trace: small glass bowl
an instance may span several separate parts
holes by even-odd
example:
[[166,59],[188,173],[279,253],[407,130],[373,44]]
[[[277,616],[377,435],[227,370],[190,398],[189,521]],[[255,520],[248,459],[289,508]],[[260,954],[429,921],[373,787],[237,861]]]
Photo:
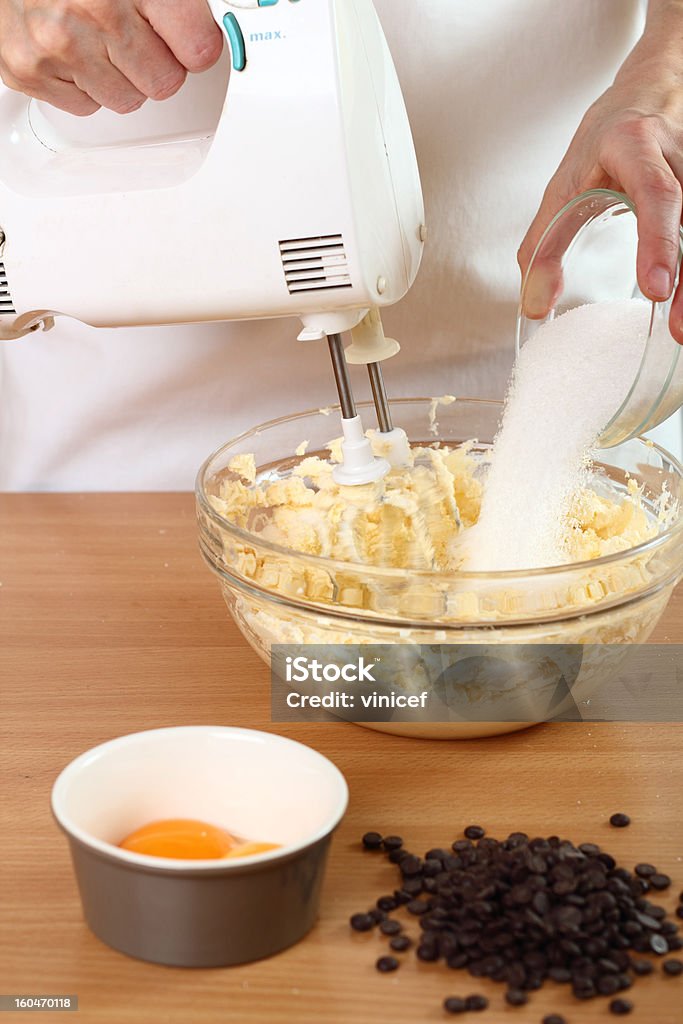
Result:
[[[628,197],[614,190],[594,189],[581,194],[566,204],[550,223],[538,244],[526,272],[522,287],[516,333],[517,352],[542,324],[579,305],[616,299],[643,298],[636,279],[636,261],[638,237],[635,207]],[[668,324],[672,298],[665,302],[653,303],[650,328],[638,374],[622,404],[605,427],[599,441],[600,448],[610,448],[654,428],[683,405],[683,349],[670,335]],[[680,269],[683,240],[682,231],[678,263]]]
[[[317,454],[328,457],[327,443],[338,434],[338,410],[306,412],[266,423],[239,436],[209,457],[198,473],[196,493],[201,552],[218,579],[229,611],[248,642],[268,665],[273,644],[403,644],[426,645],[493,644],[644,644],[658,622],[683,571],[683,468],[659,446],[637,439],[613,449],[595,469],[608,477],[617,493],[626,494],[629,477],[642,486],[644,506],[654,514],[663,498],[678,510],[658,535],[637,547],[590,561],[526,572],[462,573],[376,567],[299,553],[238,526],[215,509],[211,499],[220,495],[222,481],[231,476],[229,464],[236,455],[254,454],[258,474],[275,471],[285,478],[302,458]],[[434,424],[432,399],[418,398],[392,401],[392,411],[413,444],[431,445],[438,440],[451,446],[477,438],[473,451],[485,456],[499,427],[501,403],[463,399],[437,408]],[[451,721],[443,723],[375,723],[372,727],[399,734],[447,738],[464,738],[513,731],[529,723],[496,722],[496,687],[493,681],[481,700],[490,702],[487,721]],[[303,440],[310,441],[306,456],[294,454]],[[599,687],[602,677],[597,670],[592,685]],[[370,422],[370,403],[364,403],[365,415]]]

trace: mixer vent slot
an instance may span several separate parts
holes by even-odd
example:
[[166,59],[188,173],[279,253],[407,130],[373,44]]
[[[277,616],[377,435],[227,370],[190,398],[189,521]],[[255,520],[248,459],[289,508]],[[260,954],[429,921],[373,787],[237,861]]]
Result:
[[14,314],[15,311],[10,293],[5,270],[4,263],[0,262],[0,315],[5,314]]
[[306,293],[323,290],[352,287],[342,235],[330,235],[280,241],[279,246],[287,286],[291,294]]

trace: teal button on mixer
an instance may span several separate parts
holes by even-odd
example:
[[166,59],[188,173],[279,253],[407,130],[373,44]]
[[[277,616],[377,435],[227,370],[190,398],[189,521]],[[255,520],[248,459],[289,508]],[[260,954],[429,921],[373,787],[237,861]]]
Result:
[[246,66],[246,51],[244,38],[239,24],[234,14],[230,12],[224,15],[223,20],[224,27],[231,47],[233,68],[237,71],[243,71]]
[[278,3],[278,0],[258,0],[259,7],[264,7],[273,6]]

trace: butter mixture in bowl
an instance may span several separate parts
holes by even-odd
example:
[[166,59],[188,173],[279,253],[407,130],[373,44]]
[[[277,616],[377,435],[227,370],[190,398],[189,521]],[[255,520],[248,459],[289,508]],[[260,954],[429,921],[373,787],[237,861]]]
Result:
[[[380,483],[354,488],[335,485],[331,471],[338,453],[334,439],[335,421],[327,410],[305,413],[260,426],[223,447],[204,464],[198,478],[197,497],[202,552],[219,579],[230,611],[251,645],[269,663],[272,644],[402,644],[437,645],[470,643],[619,644],[644,641],[653,630],[683,569],[679,502],[683,494],[681,467],[664,452],[647,442],[631,441],[602,455],[587,474],[567,516],[562,564],[528,571],[467,572],[468,536],[474,538],[491,450],[503,407],[496,403],[462,400],[439,405],[437,436],[433,399],[410,399],[392,403],[396,419],[406,430],[412,446],[412,467],[393,471]],[[387,730],[437,736],[468,736],[503,731],[503,724],[465,721],[416,725],[384,724]],[[480,699],[495,708],[498,692],[483,680]]]

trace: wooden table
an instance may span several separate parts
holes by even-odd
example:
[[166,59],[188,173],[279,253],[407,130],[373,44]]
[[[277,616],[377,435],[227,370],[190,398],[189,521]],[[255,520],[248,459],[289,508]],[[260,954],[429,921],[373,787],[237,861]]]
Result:
[[[408,957],[397,973],[380,976],[372,965],[387,941],[374,934],[350,934],[348,916],[395,886],[395,868],[379,856],[360,852],[358,839],[368,828],[401,833],[414,851],[449,842],[470,822],[482,823],[497,837],[513,830],[601,842],[628,867],[646,858],[674,877],[676,893],[683,888],[683,726],[557,724],[493,740],[449,743],[399,739],[343,724],[278,727],[278,731],[310,744],[334,760],[349,779],[350,809],[333,843],[319,924],[305,941],[276,958],[239,968],[206,970],[169,969],[134,961],[103,946],[83,924],[66,844],[50,817],[49,792],[57,772],[82,750],[122,733],[177,724],[217,723],[269,728],[269,675],[228,618],[216,583],[198,556],[193,505],[190,495],[0,495],[0,652],[2,792],[0,844],[0,993],[79,993],[81,1021],[143,1024],[201,1022],[328,1024],[445,1021],[441,1005],[445,995],[486,992],[492,1008],[477,1021],[536,1023],[549,1011],[565,1012],[569,1022],[609,1020],[605,1000],[577,1003],[560,986],[549,985],[524,1008],[505,1008],[502,987]],[[683,980],[657,976],[639,981],[630,994],[638,1008],[630,1019],[651,1024],[682,1024]],[[683,590],[679,588],[656,639],[683,642]],[[611,830],[606,819],[619,809],[633,816],[630,829]],[[673,909],[674,890],[663,901]]]

